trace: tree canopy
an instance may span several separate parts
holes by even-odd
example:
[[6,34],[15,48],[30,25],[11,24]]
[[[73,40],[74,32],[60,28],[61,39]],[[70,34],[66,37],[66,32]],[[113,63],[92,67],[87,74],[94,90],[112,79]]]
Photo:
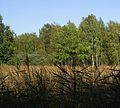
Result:
[[0,62],[3,63],[7,63],[13,56],[17,55],[18,58],[23,59],[26,54],[31,58],[31,64],[52,64],[57,63],[66,65],[70,65],[74,64],[79,65],[94,65],[98,66],[103,64],[110,65],[114,65],[112,64],[119,65],[120,63],[120,25],[118,22],[110,21],[106,24],[105,25],[102,19],[102,18],[97,19],[95,15],[91,14],[84,18],[84,16],[78,28],[74,23],[75,22],[68,21],[68,23],[62,26],[54,23],[52,24],[45,24],[39,31],[39,36],[36,35],[36,33],[24,33],[20,35],[14,37],[14,33],[15,32],[11,31],[10,27],[3,24],[2,20],[2,16],[0,16]]

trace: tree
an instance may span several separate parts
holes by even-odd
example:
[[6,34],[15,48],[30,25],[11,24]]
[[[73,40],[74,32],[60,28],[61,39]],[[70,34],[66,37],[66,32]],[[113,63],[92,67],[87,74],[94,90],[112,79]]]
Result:
[[88,57],[91,58],[92,63],[90,63],[94,66],[95,64],[97,67],[98,63],[99,54],[100,50],[99,52],[100,48],[99,50],[100,37],[101,39],[100,34],[100,24],[96,17],[92,14],[91,15],[87,15],[89,16],[85,18],[84,17],[79,27],[79,29],[81,32],[81,36],[82,44],[86,45],[86,48],[88,48],[92,51],[88,51],[91,53],[88,55],[92,57]]
[[53,37],[55,38],[54,41],[54,49],[56,49],[54,53],[54,57],[56,60],[56,61],[67,65],[70,64],[77,64],[75,63],[77,60],[77,50],[79,41],[78,36],[78,31],[74,23],[73,23],[69,21],[66,26],[65,24],[63,27],[58,27],[58,31],[57,31],[55,36]]
[[106,27],[102,27],[101,32],[102,33],[100,33],[102,37],[101,40],[101,54],[102,52],[101,56],[101,60],[103,64],[110,65],[116,64],[119,65],[119,56],[120,58],[119,53],[120,55],[119,50],[120,50],[119,47],[120,49],[119,39],[119,35],[120,31],[119,26],[120,28],[119,24],[113,21],[110,21],[107,25]]
[[53,40],[52,40],[54,35],[56,31],[56,25],[54,24],[46,24],[40,29],[39,33],[39,37],[41,45],[41,50],[46,53],[42,56],[46,55],[44,56],[46,56],[45,59],[47,59],[47,63],[51,64],[53,61],[53,54],[54,50],[53,45]]
[[39,35],[39,36],[43,43],[43,47],[47,54],[50,54],[52,52],[52,48],[51,43],[52,42],[51,39],[53,35],[54,31],[55,32],[53,27],[55,26],[52,24],[45,24],[41,29]]
[[8,63],[9,59],[10,61],[14,54],[14,49],[13,45],[14,39],[14,32],[12,31],[11,30],[9,26],[4,25],[4,23],[2,21],[2,16],[0,16],[0,62],[3,63]]
[[42,64],[48,60],[44,59],[46,57],[45,54],[45,53],[42,48],[41,41],[39,38],[40,37],[37,37],[36,33],[25,33],[23,34],[22,34],[18,36],[15,37],[14,48],[15,46],[15,53],[16,55],[15,60],[19,60],[19,62],[24,63],[25,63],[26,60],[25,60],[27,56],[29,59],[30,64],[34,65],[37,64],[35,65],[40,64]]
[[24,53],[29,53],[29,54],[33,53],[37,53],[37,39],[38,41],[37,36],[35,33],[25,33],[20,35],[16,37],[15,38],[15,44],[14,45],[16,49],[17,53],[23,52]]

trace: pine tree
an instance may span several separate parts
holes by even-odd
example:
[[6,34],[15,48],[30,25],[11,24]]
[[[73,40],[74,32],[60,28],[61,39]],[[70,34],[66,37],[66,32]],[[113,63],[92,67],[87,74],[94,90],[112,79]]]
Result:
[[14,49],[13,45],[14,39],[14,35],[13,31],[11,31],[10,27],[5,25],[4,24],[2,21],[2,16],[0,16],[0,63],[7,63],[10,59],[11,61],[12,56],[13,58],[14,53]]

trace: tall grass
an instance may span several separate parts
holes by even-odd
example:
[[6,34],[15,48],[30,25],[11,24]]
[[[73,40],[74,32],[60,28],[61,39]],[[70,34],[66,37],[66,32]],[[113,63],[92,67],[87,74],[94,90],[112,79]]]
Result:
[[116,67],[110,67],[109,69],[97,67],[79,67],[81,68],[73,67],[62,67],[58,65],[54,66],[54,70],[53,67],[51,69],[44,66],[35,67],[28,65],[26,60],[26,64],[27,65],[23,66],[19,64],[14,67],[7,69],[7,66],[3,67],[5,66],[0,67],[0,108],[119,108],[120,106],[120,69]]

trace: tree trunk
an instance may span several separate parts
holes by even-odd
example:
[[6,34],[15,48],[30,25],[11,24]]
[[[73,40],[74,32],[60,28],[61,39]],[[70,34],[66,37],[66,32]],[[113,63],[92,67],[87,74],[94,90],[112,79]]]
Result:
[[93,68],[95,63],[94,60],[94,55],[92,55],[92,66]]

